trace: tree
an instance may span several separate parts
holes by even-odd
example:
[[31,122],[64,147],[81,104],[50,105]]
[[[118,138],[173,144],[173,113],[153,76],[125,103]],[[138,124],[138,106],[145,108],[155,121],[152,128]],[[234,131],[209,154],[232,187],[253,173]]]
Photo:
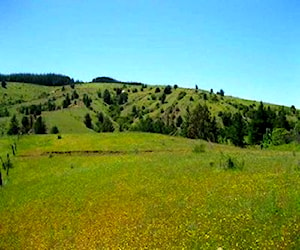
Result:
[[244,142],[244,137],[246,133],[246,124],[244,120],[242,115],[240,113],[236,113],[233,115],[232,124],[233,127],[231,137],[232,143],[236,146],[242,147],[245,145]]
[[[9,171],[13,166],[10,160],[9,154],[7,152],[7,159],[6,161],[4,160],[0,157],[0,158],[2,165],[3,170],[6,171],[6,176],[10,175],[9,174]],[[1,168],[0,171],[1,173]],[[2,182],[2,179],[1,180]]]
[[59,130],[57,126],[53,126],[50,131],[51,134],[58,134],[59,132]]
[[102,132],[113,132],[114,130],[113,124],[109,117],[105,117],[105,118],[102,125]]
[[164,90],[164,94],[166,94],[167,95],[172,93],[172,87],[169,85],[167,85]]
[[27,116],[23,116],[21,121],[22,127],[21,129],[22,133],[26,134],[27,133],[28,133],[31,128],[30,123],[30,121],[28,117]]
[[19,133],[20,129],[18,121],[15,114],[14,116],[13,114],[13,116],[10,121],[9,128],[7,134],[10,135],[17,135]]
[[65,98],[66,99],[64,99],[62,104],[63,108],[67,108],[71,103],[71,101],[68,92],[66,96]]
[[222,88],[219,93],[219,95],[224,96],[225,93],[224,92]]
[[121,105],[125,104],[128,100],[128,93],[124,92],[122,92],[118,97],[118,104]]
[[286,117],[286,113],[284,109],[284,107],[282,107],[278,113],[278,114],[275,119],[274,124],[276,128],[283,128],[287,130],[290,130],[290,126],[288,122]]
[[166,95],[164,92],[160,98],[162,104],[164,104],[166,99]]
[[79,97],[79,95],[76,91],[75,89],[72,93],[71,99],[74,100],[74,99],[78,99]]
[[109,90],[105,89],[104,91],[103,98],[104,102],[110,105],[111,104],[112,104],[111,96]]
[[158,87],[156,87],[155,92],[155,93],[159,93],[160,92],[160,88]]
[[46,126],[44,121],[43,121],[41,116],[39,116],[36,120],[33,127],[35,135],[36,134],[46,134]]
[[182,117],[180,116],[179,115],[176,121],[176,127],[180,127],[182,125],[183,121]]
[[85,105],[87,108],[90,107],[92,100],[93,99],[89,98],[90,97],[86,94],[84,94],[83,97],[83,101]]
[[1,83],[2,88],[6,88],[7,86],[7,84],[5,80],[2,80]]
[[249,139],[251,144],[259,144],[262,142],[264,134],[265,134],[267,129],[272,129],[273,127],[267,112],[262,102],[261,102],[259,106],[257,111],[254,112],[254,116],[251,121],[249,125]]
[[176,90],[178,87],[178,85],[176,84],[172,87]]
[[187,137],[191,138],[198,139],[210,140],[215,141],[217,137],[217,133],[216,120],[211,118],[211,115],[209,110],[207,106],[206,105],[202,106],[201,104],[198,104],[194,110],[190,113],[188,113],[187,122]]
[[294,105],[292,105],[290,109],[291,109],[291,112],[295,115],[297,111]]
[[84,123],[86,126],[88,128],[92,129],[92,120],[89,114],[90,113],[87,113],[84,118]]

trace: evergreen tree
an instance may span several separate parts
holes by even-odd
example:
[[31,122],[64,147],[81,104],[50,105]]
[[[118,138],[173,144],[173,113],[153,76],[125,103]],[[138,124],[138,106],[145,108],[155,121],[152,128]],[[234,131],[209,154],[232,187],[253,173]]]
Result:
[[251,144],[259,144],[262,142],[264,134],[265,134],[267,129],[272,129],[272,125],[268,116],[268,114],[262,102],[261,102],[259,106],[257,111],[255,112],[250,124],[249,125],[249,139]]
[[7,84],[5,80],[2,80],[1,83],[2,88],[6,88],[7,86]]
[[283,128],[287,130],[290,130],[290,126],[288,122],[286,117],[286,113],[284,109],[284,107],[282,107],[279,111],[277,117],[275,119],[275,127],[278,128]]
[[178,116],[177,120],[176,121],[176,125],[177,127],[181,127],[181,126],[183,122],[183,120],[181,116]]
[[26,134],[27,133],[28,133],[31,128],[29,118],[27,116],[23,116],[21,122],[22,125],[21,129],[22,133]]
[[243,118],[243,117],[240,113],[236,113],[233,115],[232,126],[233,126],[231,139],[233,144],[237,146],[242,147],[244,146],[244,137],[246,133],[246,124]]
[[53,126],[50,131],[51,134],[58,134],[59,132],[59,130],[57,126]]
[[62,104],[63,108],[67,108],[71,103],[71,101],[68,92],[66,96],[65,98],[66,99],[64,99]]
[[166,95],[164,92],[160,98],[162,104],[164,104],[166,99]]
[[172,87],[169,85],[167,85],[164,90],[164,94],[166,94],[167,95],[172,93]]
[[92,129],[92,120],[89,114],[90,113],[87,113],[84,118],[84,123],[86,126],[88,128]]
[[109,117],[105,117],[102,125],[102,132],[113,132],[114,130],[113,124]]
[[109,90],[105,89],[104,91],[103,98],[104,102],[110,105],[111,103],[112,105],[112,101],[111,96]]
[[43,121],[41,116],[39,116],[36,120],[34,124],[34,128],[33,126],[34,132],[36,134],[46,134],[46,126],[44,121]]
[[84,94],[83,97],[83,101],[85,105],[87,108],[90,107],[92,100],[93,99],[89,98],[90,97],[86,94]]
[[15,114],[14,116],[13,114],[13,116],[10,121],[9,127],[7,133],[9,135],[17,135],[19,133],[20,129],[18,121]]
[[79,97],[79,95],[76,91],[75,89],[72,93],[71,99],[74,100],[74,99],[78,99]]

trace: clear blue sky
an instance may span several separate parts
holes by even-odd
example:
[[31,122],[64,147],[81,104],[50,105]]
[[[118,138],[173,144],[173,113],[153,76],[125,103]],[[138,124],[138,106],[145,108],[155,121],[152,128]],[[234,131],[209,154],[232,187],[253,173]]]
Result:
[[107,76],[126,81],[138,81],[150,84],[177,84],[182,87],[194,88],[196,83],[199,88],[208,90],[212,88],[216,91],[222,89],[229,95],[298,107],[300,109],[300,76],[300,0],[131,0],[43,0],[0,0],[1,13],[0,26],[0,73],[9,73],[25,72],[34,73],[47,73],[51,72],[65,74],[80,80],[89,81],[98,76]]

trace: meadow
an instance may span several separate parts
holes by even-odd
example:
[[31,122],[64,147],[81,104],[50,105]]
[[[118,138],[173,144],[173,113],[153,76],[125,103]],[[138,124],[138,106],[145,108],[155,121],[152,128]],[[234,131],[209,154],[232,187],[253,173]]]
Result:
[[16,156],[10,156],[13,164],[8,177],[2,171],[4,185],[0,190],[0,249],[218,249],[297,249],[300,245],[300,150],[271,149],[261,150],[255,147],[244,149],[183,138],[154,134],[126,132],[128,133],[102,133],[62,134],[62,138],[58,139],[57,135],[36,135],[0,138],[0,156],[4,157],[8,152],[12,155],[10,145],[15,142],[17,146]]

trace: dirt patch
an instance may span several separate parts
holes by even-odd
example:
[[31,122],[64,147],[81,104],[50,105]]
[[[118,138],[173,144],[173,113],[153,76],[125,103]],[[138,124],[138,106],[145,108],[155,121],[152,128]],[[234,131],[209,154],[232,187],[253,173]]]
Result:
[[100,150],[76,150],[74,151],[52,151],[44,152],[37,154],[29,154],[19,155],[19,157],[28,157],[47,156],[61,155],[70,156],[84,156],[103,155],[122,155],[129,154],[148,153],[152,153],[155,151],[151,150],[143,150],[127,151],[123,151],[115,150],[117,151],[108,150],[110,151]]

